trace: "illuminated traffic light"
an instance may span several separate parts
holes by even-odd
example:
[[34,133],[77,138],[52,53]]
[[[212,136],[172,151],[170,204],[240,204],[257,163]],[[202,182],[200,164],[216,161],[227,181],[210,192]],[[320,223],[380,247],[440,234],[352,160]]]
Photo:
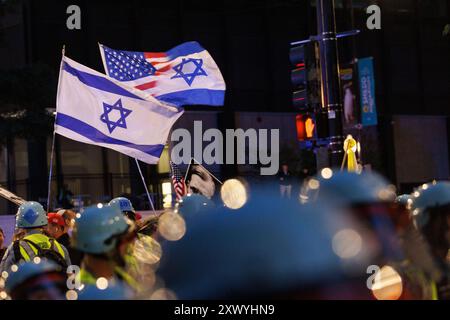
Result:
[[296,125],[297,137],[298,141],[303,141],[310,140],[315,138],[315,134],[316,124],[315,120],[311,115],[305,114],[303,115],[297,115],[296,118]]

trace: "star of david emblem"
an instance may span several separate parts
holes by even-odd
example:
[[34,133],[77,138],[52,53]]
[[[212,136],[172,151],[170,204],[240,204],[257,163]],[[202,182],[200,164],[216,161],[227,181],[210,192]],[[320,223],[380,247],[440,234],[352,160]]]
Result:
[[[106,104],[108,103],[103,102],[104,113],[101,115],[100,120],[106,124],[110,133],[112,133],[116,127],[120,127],[126,129],[127,129],[127,127],[125,119],[130,115],[132,111],[123,107],[122,103],[120,98],[117,102],[112,105]],[[120,115],[119,119],[115,121],[114,121],[110,119],[111,115],[109,114],[114,110],[115,110],[119,111]]]
[[172,79],[179,78],[183,78],[190,87],[197,76],[208,76],[204,69],[202,69],[203,59],[183,58],[181,63],[173,67],[176,72],[176,74],[170,78]]

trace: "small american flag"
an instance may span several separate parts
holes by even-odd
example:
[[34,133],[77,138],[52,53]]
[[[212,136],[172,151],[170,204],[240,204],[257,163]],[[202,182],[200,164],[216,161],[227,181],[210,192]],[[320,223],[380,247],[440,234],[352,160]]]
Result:
[[176,199],[179,200],[186,194],[186,187],[183,175],[181,173],[177,165],[171,161],[170,162],[172,174],[171,179],[172,177],[172,182],[176,195]]

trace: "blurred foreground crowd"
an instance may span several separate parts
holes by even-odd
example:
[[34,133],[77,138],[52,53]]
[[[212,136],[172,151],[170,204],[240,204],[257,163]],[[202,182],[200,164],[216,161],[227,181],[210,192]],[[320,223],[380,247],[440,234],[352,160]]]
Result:
[[[210,199],[198,194],[189,194],[161,214],[143,218],[135,212],[129,199],[117,198],[108,203],[85,208],[79,212],[64,210],[47,214],[38,202],[26,202],[19,207],[16,217],[16,232],[12,243],[0,252],[3,256],[0,266],[0,299],[156,299],[365,299],[446,300],[450,298],[449,256],[450,238],[450,182],[434,181],[417,187],[411,195],[397,195],[394,187],[378,174],[367,172],[360,174],[336,171],[326,168],[316,176],[305,180],[299,196],[291,199],[281,198],[266,188],[249,185],[241,179],[227,180],[222,186],[219,199]],[[4,237],[0,231],[0,249]]]

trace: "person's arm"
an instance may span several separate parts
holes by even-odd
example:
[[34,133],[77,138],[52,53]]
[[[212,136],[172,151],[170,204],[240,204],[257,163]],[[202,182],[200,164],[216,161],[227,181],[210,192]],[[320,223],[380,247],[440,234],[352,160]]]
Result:
[[0,273],[4,271],[10,272],[10,267],[14,264],[16,263],[13,248],[13,243],[11,243],[9,247],[7,249],[0,264]]
[[60,244],[62,249],[64,253],[64,258],[67,264],[67,266],[70,266],[72,264],[71,259],[69,253],[67,249],[64,245]]
[[277,177],[280,182],[283,181],[283,173],[280,169],[277,174]]

